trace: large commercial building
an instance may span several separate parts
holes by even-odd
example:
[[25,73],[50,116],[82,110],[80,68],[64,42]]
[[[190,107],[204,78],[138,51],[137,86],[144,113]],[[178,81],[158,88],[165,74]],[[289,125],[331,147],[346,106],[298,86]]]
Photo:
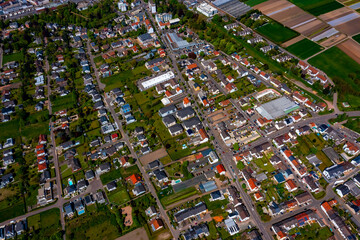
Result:
[[215,0],[213,3],[213,5],[235,18],[239,17],[251,10],[251,7],[250,7],[244,3],[237,0]]
[[177,33],[166,33],[166,38],[170,45],[172,49],[172,50],[176,50],[191,47],[196,45],[198,44],[194,42],[190,42],[190,43],[185,40],[184,40],[180,37],[179,37]]
[[175,78],[175,74],[171,71],[170,71],[166,73],[153,78],[142,82],[140,84],[140,90],[145,90],[155,86],[159,84],[167,81],[171,79]]
[[207,3],[205,2],[202,3],[197,7],[197,11],[203,14],[207,17],[211,17],[218,13],[218,10]]
[[299,106],[294,102],[285,97],[282,97],[266,103],[256,108],[256,111],[264,117],[269,120],[272,119],[276,119],[280,117],[284,116],[293,111],[299,108]]

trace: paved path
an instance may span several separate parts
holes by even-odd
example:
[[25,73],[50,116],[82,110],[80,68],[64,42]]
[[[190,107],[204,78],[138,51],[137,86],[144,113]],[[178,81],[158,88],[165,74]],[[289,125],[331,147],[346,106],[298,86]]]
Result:
[[0,50],[0,68],[2,68],[3,56],[3,50],[1,45]]

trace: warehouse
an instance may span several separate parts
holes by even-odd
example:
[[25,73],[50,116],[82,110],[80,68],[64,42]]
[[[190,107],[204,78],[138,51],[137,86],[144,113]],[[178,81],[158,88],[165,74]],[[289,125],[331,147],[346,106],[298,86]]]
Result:
[[175,74],[171,71],[170,71],[166,73],[153,78],[142,82],[138,85],[140,85],[140,90],[142,91],[148,89],[157,85],[164,82],[169,80],[175,78]]
[[256,108],[256,111],[264,117],[269,120],[272,119],[276,119],[280,117],[284,116],[293,111],[299,108],[299,106],[294,102],[285,97],[282,97],[266,103]]

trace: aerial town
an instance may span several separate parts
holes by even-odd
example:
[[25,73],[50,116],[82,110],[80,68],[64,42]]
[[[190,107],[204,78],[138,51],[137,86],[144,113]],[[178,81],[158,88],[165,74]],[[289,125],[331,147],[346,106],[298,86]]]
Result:
[[245,240],[343,240],[360,240],[360,0],[69,0],[0,0],[0,239],[101,240],[240,239]]

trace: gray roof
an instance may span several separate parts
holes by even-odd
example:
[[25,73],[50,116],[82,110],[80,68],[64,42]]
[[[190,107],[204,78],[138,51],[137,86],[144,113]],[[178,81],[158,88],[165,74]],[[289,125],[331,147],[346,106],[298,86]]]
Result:
[[170,105],[168,106],[167,106],[163,108],[162,107],[159,111],[159,114],[164,117],[176,111],[177,110],[175,106],[176,105]]
[[170,127],[169,126],[169,131],[173,134],[174,134],[178,132],[183,130],[182,126],[180,124],[176,124],[174,125]]
[[296,103],[292,101],[285,97],[281,97],[281,98],[276,99],[261,105],[255,109],[264,117],[270,120],[271,119],[275,119],[285,115],[294,110],[298,109],[299,107]]
[[181,211],[174,214],[174,216],[177,222],[181,222],[193,216],[195,216],[207,210],[207,209],[206,205],[202,202],[201,203],[193,207],[185,209],[186,210],[181,210]]
[[188,129],[190,128],[194,128],[199,125],[201,124],[201,122],[198,117],[193,117],[193,118],[183,121],[183,123],[184,127]]
[[170,114],[170,115],[165,116],[162,120],[165,125],[168,126],[174,123],[176,123],[176,120],[174,116]]
[[158,170],[156,170],[153,172],[158,181],[162,181],[160,180],[167,178],[167,176],[165,172],[165,171],[157,169]]
[[176,116],[181,119],[189,117],[195,115],[195,112],[192,107],[187,107],[182,109],[178,111],[177,110]]

